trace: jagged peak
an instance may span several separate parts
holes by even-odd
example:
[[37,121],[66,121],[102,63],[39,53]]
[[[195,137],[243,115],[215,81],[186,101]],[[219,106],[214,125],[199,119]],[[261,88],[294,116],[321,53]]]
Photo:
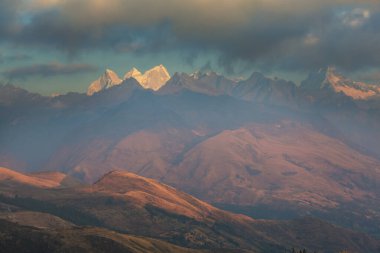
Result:
[[141,75],[141,73],[137,68],[133,67],[130,71],[130,72],[135,73],[140,73]]
[[312,90],[318,90],[323,88],[329,85],[329,76],[332,76],[335,72],[335,68],[331,66],[327,66],[327,67],[320,68],[317,70],[310,72],[305,80],[301,82],[301,87],[305,89]]
[[221,77],[222,75],[214,71],[204,71],[198,70],[189,75],[188,76],[192,77],[194,79],[201,79],[207,77]]
[[142,74],[137,68],[133,67],[132,69],[127,72],[124,76],[124,80],[134,77],[132,78],[135,78],[142,75]]
[[159,64],[159,65],[153,67],[152,69],[166,69],[166,68],[163,64]]
[[336,71],[336,67],[334,66],[328,66],[326,70],[327,73],[334,73]]
[[88,88],[87,93],[90,96],[104,89],[106,89],[112,87],[112,86],[121,84],[123,81],[118,75],[115,71],[112,70],[107,68],[103,74],[96,80],[92,82]]
[[166,83],[171,77],[169,73],[165,67],[161,64],[160,64],[148,70],[143,74],[141,76],[141,73],[138,75],[133,76],[141,85],[144,89],[151,89],[156,91],[166,84]]
[[371,97],[380,95],[380,87],[379,87],[361,82],[357,82],[350,79],[340,74],[334,66],[327,66],[329,67],[319,69],[318,71],[310,73],[307,79],[301,83],[301,87],[308,89],[327,89],[332,91],[336,93],[341,93],[345,95],[354,99],[367,99]]
[[106,68],[104,72],[99,78],[106,78],[108,79],[119,80],[117,81],[121,80],[117,73],[111,69],[107,68]]
[[103,74],[102,76],[105,76],[111,78],[120,79],[120,78],[116,72],[111,69],[109,69],[107,68]]
[[335,66],[328,66],[326,67],[320,68],[318,71],[312,72],[309,74],[309,77],[321,76],[320,77],[325,79],[325,81],[328,81],[328,78],[334,76],[342,78],[344,77],[340,74],[338,72]]
[[144,75],[151,72],[158,71],[164,73],[166,76],[170,77],[170,75],[168,71],[164,65],[160,64],[161,65],[158,65],[148,70],[144,73]]
[[336,71],[336,67],[330,65],[328,66],[319,68],[316,72],[315,70],[314,73],[323,74],[332,73]]
[[200,73],[202,72],[198,70],[196,71],[195,71],[188,76],[192,77],[194,79],[199,79],[202,73]]
[[327,68],[325,72],[326,76],[327,77],[331,76],[335,76],[339,77],[344,78],[337,70],[336,67],[330,66],[328,67]]
[[173,78],[187,77],[191,77],[192,76],[184,72],[175,72],[172,77]]
[[216,77],[221,76],[221,75],[214,71],[213,71],[209,70],[211,71],[207,71],[203,73],[202,73],[201,77]]

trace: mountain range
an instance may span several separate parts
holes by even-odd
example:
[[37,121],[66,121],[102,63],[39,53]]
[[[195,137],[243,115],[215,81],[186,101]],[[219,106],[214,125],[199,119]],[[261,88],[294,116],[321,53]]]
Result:
[[124,75],[124,79],[120,79],[118,75],[112,70],[108,69],[96,80],[88,87],[87,91],[87,95],[91,96],[95,93],[112,87],[124,83],[122,82],[131,78],[135,79],[144,89],[151,89],[155,91],[159,90],[163,86],[165,85],[167,81],[171,78],[167,70],[162,64],[146,71],[143,75],[137,68],[133,68]]
[[[6,196],[4,206],[15,205],[15,195],[45,203],[55,211],[48,213],[57,216],[56,206],[66,206],[71,212],[73,207],[87,223],[70,219],[59,213],[58,217],[78,225],[87,225],[145,237],[143,242],[151,243],[151,237],[184,247],[202,249],[212,248],[241,249],[263,252],[263,248],[304,247],[325,252],[336,252],[343,247],[322,251],[325,238],[313,239],[304,237],[319,227],[333,238],[345,245],[350,245],[352,233],[369,234],[375,237],[379,236],[380,218],[380,132],[380,91],[378,86],[348,79],[331,67],[312,72],[299,86],[290,81],[267,77],[257,71],[245,80],[233,80],[213,72],[177,73],[170,77],[165,67],[160,65],[142,73],[134,68],[121,79],[114,71],[108,70],[89,86],[87,94],[75,93],[51,97],[42,96],[10,85],[0,86],[0,165],[14,170],[0,169],[1,194]],[[367,251],[360,249],[365,243],[348,246],[353,252],[376,252],[376,239],[365,238],[361,242],[369,241]],[[21,207],[23,212],[42,212],[30,207]],[[17,232],[26,228],[15,227]]]

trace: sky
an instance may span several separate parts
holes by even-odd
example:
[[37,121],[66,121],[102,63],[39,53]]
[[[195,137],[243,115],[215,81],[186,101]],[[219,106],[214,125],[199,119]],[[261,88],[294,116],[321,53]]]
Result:
[[277,76],[298,82],[310,72],[328,66],[333,66],[355,78],[374,83],[380,83],[380,0],[202,0],[60,0],[0,0],[0,82],[11,83],[29,90],[47,95],[72,91],[84,92],[89,84],[108,68],[113,69],[121,76],[131,68],[136,67],[143,71],[160,64],[165,65],[170,73],[213,70],[231,77],[247,77],[252,71],[260,71],[270,76]]

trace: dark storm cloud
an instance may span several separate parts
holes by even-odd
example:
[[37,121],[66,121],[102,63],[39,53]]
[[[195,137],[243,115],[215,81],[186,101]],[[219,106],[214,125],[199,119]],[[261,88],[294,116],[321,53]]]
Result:
[[238,0],[234,1],[204,0],[185,1],[175,0],[154,1],[150,0],[70,0],[66,1],[48,0],[11,1],[2,0],[0,14],[4,23],[0,25],[1,41],[24,46],[48,47],[74,54],[87,50],[100,49],[112,49],[118,52],[129,52],[147,54],[177,51],[185,54],[188,61],[203,53],[212,53],[219,57],[219,64],[232,71],[236,61],[243,62],[250,66],[255,65],[264,68],[276,68],[288,70],[300,70],[332,65],[352,70],[380,65],[380,3],[376,0],[353,1],[349,0]]
[[37,64],[24,67],[19,67],[7,70],[2,73],[6,78],[11,79],[25,79],[32,76],[40,76],[45,77],[63,75],[69,75],[96,71],[97,69],[96,67],[88,64],[69,64],[53,63],[48,64]]

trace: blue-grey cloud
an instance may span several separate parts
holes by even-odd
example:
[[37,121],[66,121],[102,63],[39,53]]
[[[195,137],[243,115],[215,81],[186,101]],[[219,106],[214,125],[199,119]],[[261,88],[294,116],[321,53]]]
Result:
[[370,83],[380,85],[380,70],[378,69],[371,69],[373,70],[364,71],[356,73],[355,72],[354,78],[356,78],[358,80],[364,81]]
[[190,56],[185,59],[191,59],[198,54],[213,53],[219,57],[218,63],[231,71],[236,62],[243,62],[250,66],[255,65],[264,68],[295,69],[299,70],[322,67],[328,65],[334,65],[350,70],[380,66],[380,4],[378,0],[364,0],[360,1],[346,0],[288,0],[244,0],[228,1],[212,0],[204,1],[200,0],[190,1],[168,0],[157,1],[149,0],[69,0],[65,1],[49,0],[2,0],[0,4],[0,16],[3,22],[0,26],[0,40],[22,46],[30,46],[56,49],[72,54],[80,53],[84,50],[98,50],[112,49],[116,51],[141,54],[150,54],[160,52],[177,51]]
[[33,57],[27,54],[12,54],[2,55],[0,52],[0,64],[13,63],[13,62],[28,61],[33,59]]
[[71,75],[80,73],[93,72],[97,70],[97,67],[87,64],[70,64],[52,63],[47,64],[36,64],[28,66],[14,68],[7,70],[2,73],[6,78],[11,79],[25,79],[29,77],[36,76],[46,77],[62,75]]

